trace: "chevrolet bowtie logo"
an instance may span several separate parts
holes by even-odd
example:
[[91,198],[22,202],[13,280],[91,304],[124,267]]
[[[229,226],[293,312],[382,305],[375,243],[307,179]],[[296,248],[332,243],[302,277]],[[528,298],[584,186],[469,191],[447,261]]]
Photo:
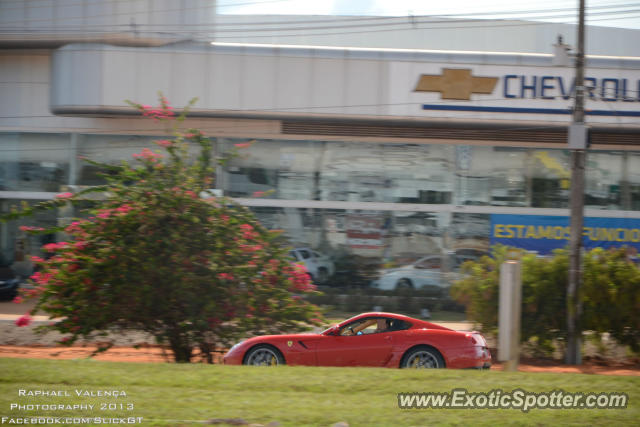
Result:
[[414,91],[419,92],[440,92],[442,99],[470,100],[472,93],[483,94],[491,94],[499,78],[491,77],[473,77],[470,69],[449,69],[445,68],[441,75],[421,75],[417,85]]

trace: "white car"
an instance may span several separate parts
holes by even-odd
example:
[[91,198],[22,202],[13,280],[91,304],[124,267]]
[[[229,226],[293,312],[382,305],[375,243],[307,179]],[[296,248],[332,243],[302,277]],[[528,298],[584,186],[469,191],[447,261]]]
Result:
[[322,284],[326,283],[329,278],[335,273],[335,267],[333,261],[327,256],[319,253],[309,248],[295,248],[289,252],[289,255],[297,262],[304,264],[311,278],[315,283]]
[[451,280],[454,279],[455,273],[447,272],[443,272],[443,262],[442,257],[437,255],[424,257],[411,264],[391,269],[384,269],[379,271],[379,278],[371,282],[371,286],[383,290],[408,289],[433,288],[445,288],[449,287]]

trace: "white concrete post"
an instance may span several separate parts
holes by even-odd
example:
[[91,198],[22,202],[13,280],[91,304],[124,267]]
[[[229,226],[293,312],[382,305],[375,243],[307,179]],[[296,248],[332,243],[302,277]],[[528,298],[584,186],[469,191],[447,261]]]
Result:
[[505,262],[501,265],[500,272],[498,335],[498,360],[504,362],[504,371],[516,371],[519,361],[519,350],[521,315],[521,266],[519,261],[511,260]]

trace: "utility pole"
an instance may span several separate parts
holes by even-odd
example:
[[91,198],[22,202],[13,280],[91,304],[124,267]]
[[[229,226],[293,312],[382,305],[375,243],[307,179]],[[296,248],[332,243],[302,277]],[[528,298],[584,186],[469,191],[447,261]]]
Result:
[[566,364],[581,364],[582,308],[580,293],[582,278],[582,264],[581,256],[583,235],[585,171],[588,131],[584,122],[584,75],[585,57],[584,53],[585,13],[585,0],[579,0],[578,44],[575,65],[575,101],[573,113],[573,120],[568,132],[568,139],[571,157],[570,229],[568,286],[567,291],[567,333]]

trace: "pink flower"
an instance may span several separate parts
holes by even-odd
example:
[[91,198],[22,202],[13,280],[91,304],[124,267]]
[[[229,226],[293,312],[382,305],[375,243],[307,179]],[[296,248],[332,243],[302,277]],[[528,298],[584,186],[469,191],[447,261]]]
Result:
[[247,148],[251,146],[252,144],[252,142],[248,142],[246,143],[237,143],[233,145],[237,148]]
[[240,248],[244,250],[242,251],[249,252],[255,252],[261,250],[263,247],[260,245],[240,245]]
[[153,141],[158,145],[164,147],[168,147],[173,145],[173,142],[169,140],[155,140],[157,141]]
[[17,296],[11,301],[14,303],[19,304],[23,302],[23,298],[21,296]]
[[135,158],[141,158],[148,161],[153,162],[151,163],[157,162],[157,160],[164,157],[162,154],[156,153],[147,148],[145,148],[139,153],[134,153],[132,156]]
[[59,199],[67,199],[73,197],[73,193],[69,192],[65,192],[57,195],[55,197]]
[[27,326],[31,323],[33,319],[27,314],[26,314],[16,319],[15,324],[17,327]]
[[268,193],[265,191],[256,191],[253,193],[253,197],[262,197],[266,195]]
[[65,248],[67,246],[67,242],[59,242],[57,243],[53,243],[47,244],[42,247],[42,249],[48,252],[53,252],[59,249]]
[[36,272],[29,278],[39,284],[44,285],[48,284],[53,275],[52,273],[46,273]]
[[79,242],[75,242],[73,246],[78,249],[82,249],[86,248],[87,244],[87,242],[83,241],[77,241]]
[[40,227],[28,226],[21,226],[18,228],[22,231],[40,231],[44,230],[44,229]]
[[73,233],[79,231],[79,227],[80,223],[79,221],[74,221],[65,228],[65,231],[68,233]]
[[126,204],[124,204],[115,209],[118,212],[123,213],[127,213],[133,209],[130,205]]
[[217,277],[223,280],[233,280],[233,276],[231,274],[227,273],[219,273]]
[[107,218],[111,216],[111,210],[105,210],[97,214],[97,217],[103,219]]

